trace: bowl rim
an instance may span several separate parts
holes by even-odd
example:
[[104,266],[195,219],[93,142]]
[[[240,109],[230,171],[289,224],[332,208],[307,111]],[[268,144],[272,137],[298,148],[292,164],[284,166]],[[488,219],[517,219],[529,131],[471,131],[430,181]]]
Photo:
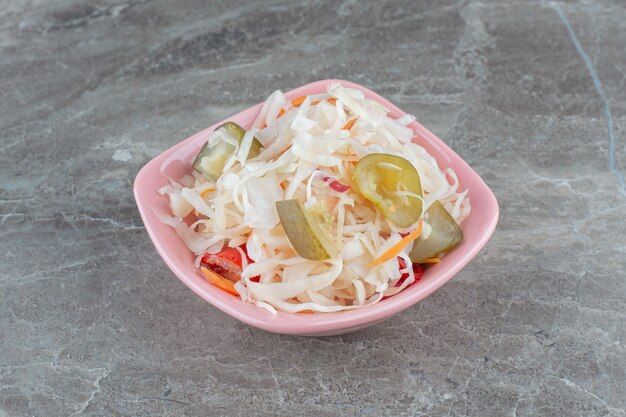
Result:
[[[413,130],[448,159],[455,172],[461,167],[482,188],[481,196],[492,214],[474,245],[470,247],[444,271],[429,280],[423,280],[384,301],[364,308],[332,313],[300,314],[289,313],[280,311],[275,315],[253,305],[259,314],[252,314],[236,308],[237,304],[248,304],[201,280],[189,276],[165,249],[155,230],[155,218],[148,215],[149,208],[142,197],[149,192],[157,193],[157,189],[147,190],[142,187],[149,177],[157,171],[160,175],[162,163],[176,151],[196,141],[200,136],[210,132],[226,121],[240,118],[261,108],[263,101],[249,108],[214,124],[167,149],[144,165],[135,178],[133,189],[137,206],[147,231],[160,256],[175,275],[193,291],[218,309],[247,324],[267,331],[285,334],[305,334],[312,335],[342,330],[349,331],[382,321],[408,308],[430,295],[448,281],[476,256],[492,235],[499,219],[499,207],[493,192],[479,175],[459,156],[439,138],[416,121],[412,123]],[[337,79],[325,79],[306,84],[284,93],[286,97],[292,99],[304,94],[316,94],[312,90],[325,91],[327,86],[332,83],[340,83],[344,86],[360,90],[369,98],[373,99],[384,105],[392,113],[403,115],[407,113],[383,97],[365,87],[349,81]],[[233,305],[232,299],[239,303]],[[419,291],[413,288],[419,285]],[[441,264],[447,262],[445,257]]]

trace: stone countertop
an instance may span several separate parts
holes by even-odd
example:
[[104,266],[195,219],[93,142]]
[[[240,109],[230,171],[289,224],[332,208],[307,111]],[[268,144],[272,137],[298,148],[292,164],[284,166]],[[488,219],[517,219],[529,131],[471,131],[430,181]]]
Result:
[[[623,173],[626,168],[626,4],[622,1],[345,1],[188,2],[97,0],[86,6],[74,0],[3,1],[0,11],[0,378],[0,416],[288,415],[293,416],[626,416],[626,190]],[[432,296],[385,323],[348,335],[321,339],[275,335],[248,327],[213,308],[176,279],[156,253],[136,209],[132,192],[133,178],[147,161],[192,133],[264,99],[274,88],[289,89],[324,77],[348,79],[371,88],[413,114],[468,161],[492,188],[500,203],[501,219],[492,240],[466,268]]]

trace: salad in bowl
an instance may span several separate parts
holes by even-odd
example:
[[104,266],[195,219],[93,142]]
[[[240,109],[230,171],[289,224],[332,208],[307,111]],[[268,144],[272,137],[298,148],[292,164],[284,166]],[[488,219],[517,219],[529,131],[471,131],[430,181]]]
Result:
[[229,121],[208,133],[189,168],[189,174],[178,178],[167,178],[169,183],[158,191],[168,202],[170,214],[159,216],[160,221],[172,227],[195,257],[195,266],[212,285],[271,312],[326,313],[367,308],[399,293],[419,280],[430,265],[438,263],[464,240],[461,225],[471,212],[469,189],[461,187],[454,169],[439,167],[437,161],[425,148],[414,142],[413,117],[407,114],[394,119],[382,104],[365,96],[360,90],[331,82],[323,93],[305,95],[289,100],[280,90],[272,93],[248,127]]

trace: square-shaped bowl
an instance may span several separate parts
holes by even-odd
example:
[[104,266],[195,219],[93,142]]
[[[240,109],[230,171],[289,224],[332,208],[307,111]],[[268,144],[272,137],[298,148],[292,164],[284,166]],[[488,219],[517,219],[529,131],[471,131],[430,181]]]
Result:
[[[385,320],[406,309],[431,294],[451,278],[473,258],[486,243],[492,234],[497,223],[499,211],[495,196],[478,174],[462,159],[436,136],[416,121],[409,125],[415,132],[415,141],[435,157],[442,169],[450,167],[456,172],[462,188],[469,187],[472,207],[470,215],[461,225],[464,235],[464,242],[445,256],[441,263],[429,267],[421,280],[397,294],[374,305],[359,309],[334,313],[296,314],[279,311],[276,315],[231,295],[208,283],[194,266],[194,256],[171,227],[162,223],[158,217],[162,214],[171,215],[167,198],[158,194],[157,190],[169,183],[165,176],[176,179],[191,172],[191,163],[206,139],[207,134],[226,121],[233,121],[246,128],[250,126],[261,108],[261,103],[215,124],[168,149],[145,165],[138,174],[134,183],[134,193],[139,210],[147,231],[161,257],[179,279],[201,297],[222,311],[252,326],[278,333],[311,336],[326,336],[351,332]],[[308,84],[285,93],[288,99],[325,92],[330,83],[337,82],[363,92],[367,98],[375,100],[389,109],[391,117],[398,118],[406,113],[387,100],[366,88],[351,82],[339,80],[322,80]]]

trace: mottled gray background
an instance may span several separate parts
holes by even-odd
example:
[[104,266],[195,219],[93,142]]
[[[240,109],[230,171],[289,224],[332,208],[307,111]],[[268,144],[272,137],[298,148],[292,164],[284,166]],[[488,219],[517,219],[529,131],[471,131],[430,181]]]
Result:
[[[295,416],[626,416],[626,397],[626,194],[621,168],[626,168],[626,1],[584,1],[344,1],[189,2],[101,0],[86,5],[74,0],[0,0],[0,416],[290,415]],[[280,336],[249,328],[211,307],[178,281],[159,258],[142,225],[131,190],[135,173],[151,158],[200,129],[262,100],[275,88],[289,89],[311,81],[333,77],[355,80],[389,98],[445,140],[481,174],[501,202],[501,220],[493,238],[477,258],[437,293],[390,321],[353,334],[321,339]]]

